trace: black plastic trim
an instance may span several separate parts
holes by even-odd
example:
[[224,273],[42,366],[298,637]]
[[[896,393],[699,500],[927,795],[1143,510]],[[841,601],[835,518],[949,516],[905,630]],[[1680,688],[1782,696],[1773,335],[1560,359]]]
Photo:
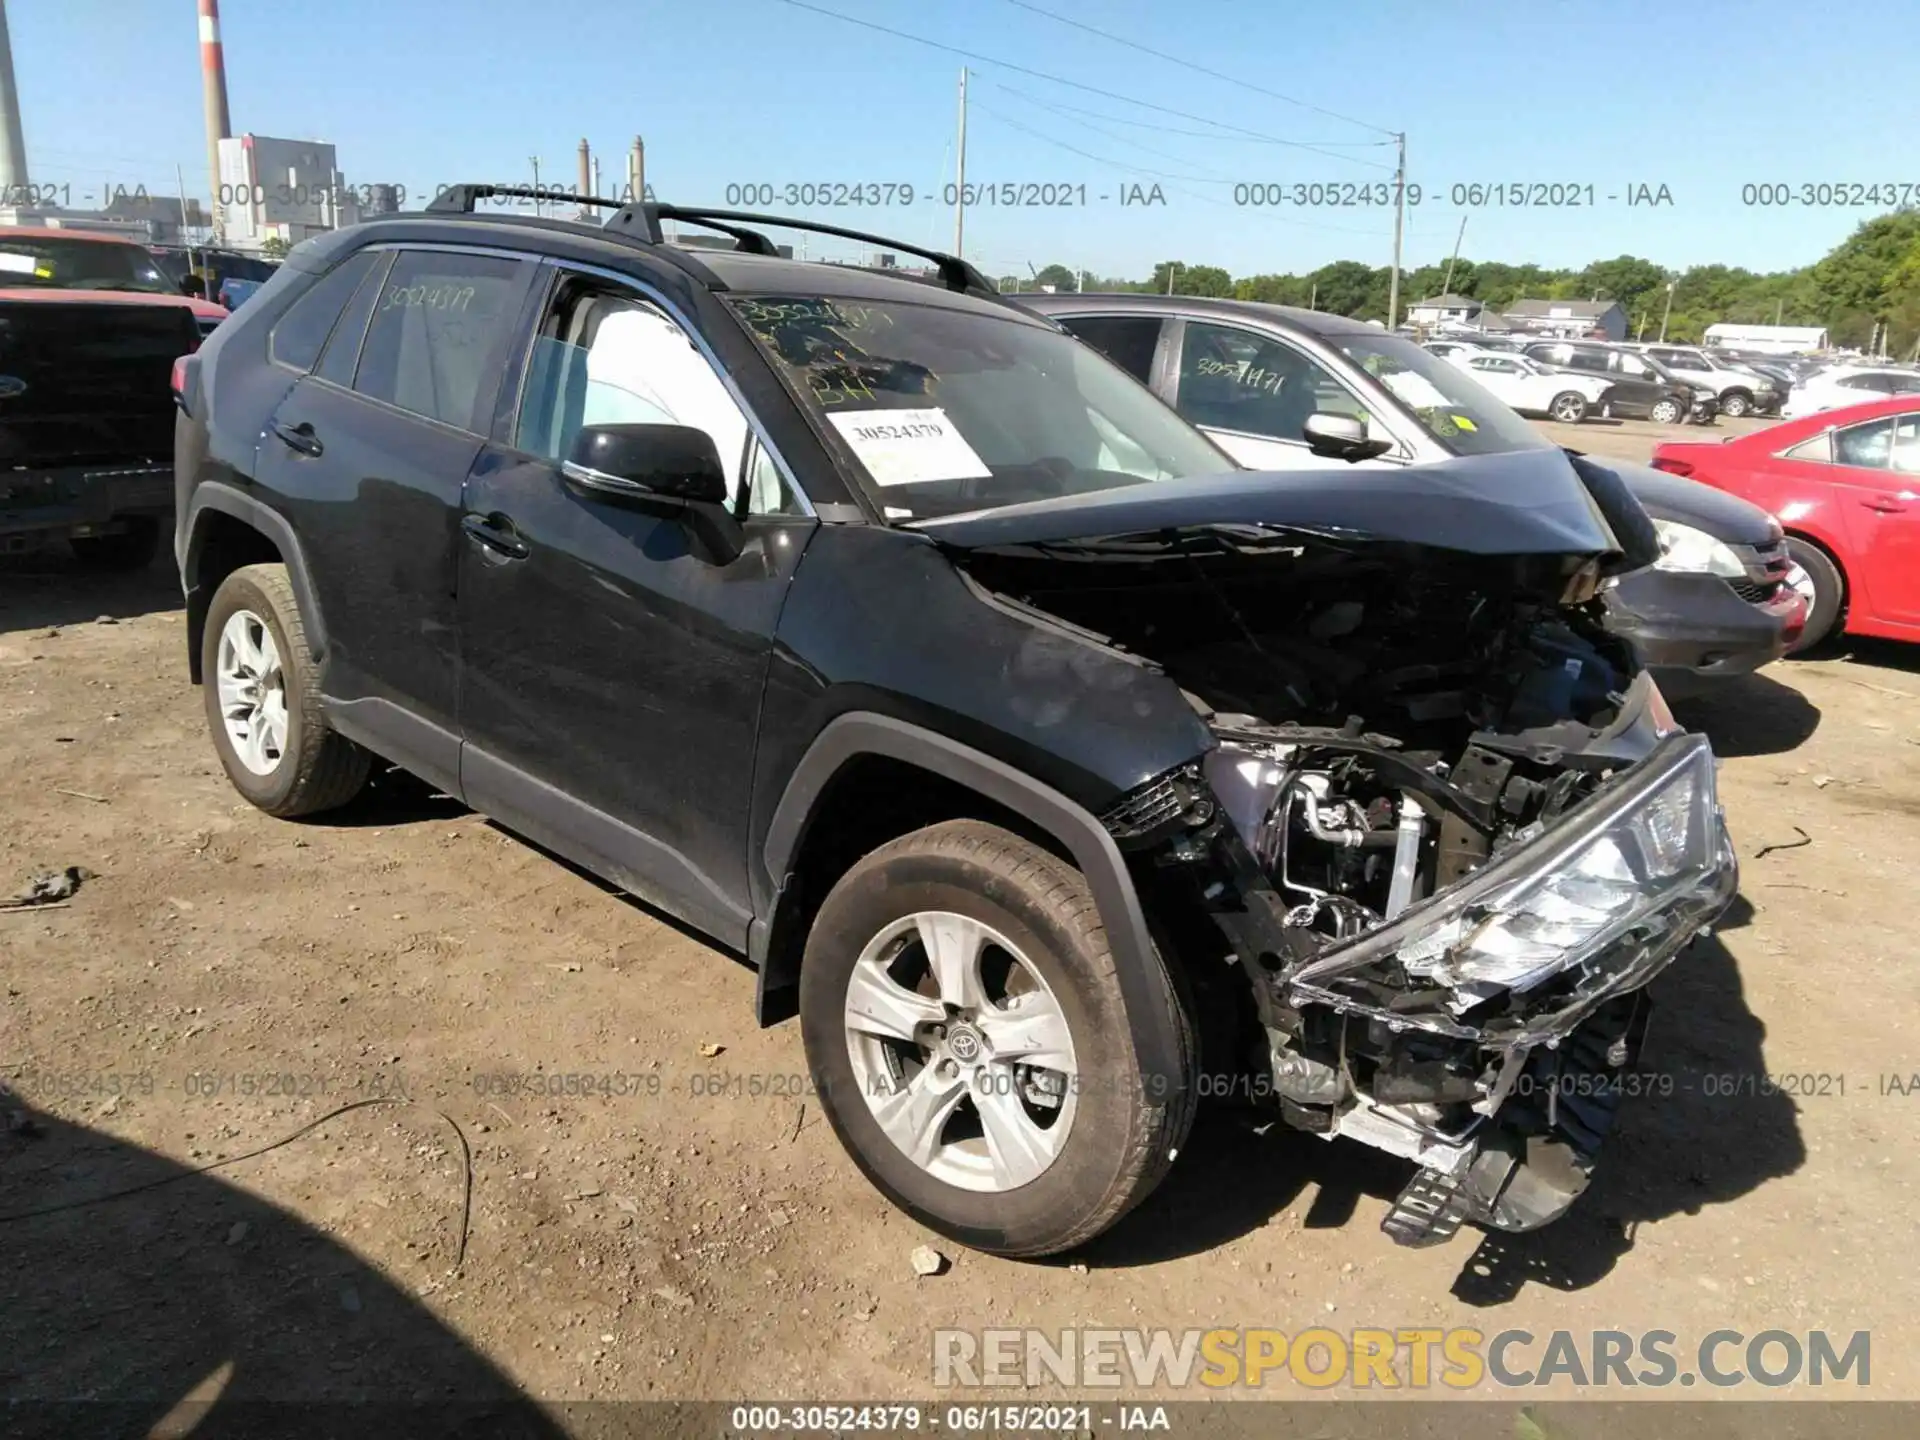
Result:
[[429,782],[455,798],[464,800],[460,782],[461,739],[457,734],[382,696],[344,700],[323,696],[322,702],[328,721],[336,730],[387,760]]
[[[855,712],[839,716],[823,729],[794,769],[770,823],[763,853],[777,889],[784,891],[819,797],[842,766],[857,756],[872,754],[908,762],[964,785],[1030,819],[1066,847],[1088,883],[1106,931],[1138,1061],[1159,1094],[1169,1094],[1186,1084],[1175,1025],[1151,972],[1160,963],[1131,876],[1113,839],[1090,812],[1055,790],[991,756],[936,733],[878,713]],[[760,982],[763,1021],[770,1001],[795,977],[770,974],[762,963]],[[764,960],[771,921],[755,920],[748,947],[750,957]]]
[[180,527],[183,549],[175,556],[189,597],[197,586],[200,551],[205,539],[201,516],[210,509],[243,521],[272,541],[282,556],[299,609],[311,656],[316,662],[326,654],[327,636],[325,621],[314,592],[303,551],[289,522],[266,504],[221,481],[204,481],[195,488],[184,527]]

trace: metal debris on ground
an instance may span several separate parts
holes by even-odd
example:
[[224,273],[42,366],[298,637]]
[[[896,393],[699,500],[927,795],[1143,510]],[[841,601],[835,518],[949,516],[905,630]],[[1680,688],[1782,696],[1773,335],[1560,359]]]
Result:
[[16,909],[50,904],[67,900],[77,891],[83,881],[94,877],[94,873],[79,866],[69,866],[60,872],[50,871],[33,876],[27,886],[10,899],[0,900],[0,909]]
[[1755,859],[1762,858],[1773,852],[1801,848],[1812,845],[1812,838],[1800,827],[1795,825],[1791,827],[1800,838],[1792,841],[1770,843],[1759,848],[1754,855]]

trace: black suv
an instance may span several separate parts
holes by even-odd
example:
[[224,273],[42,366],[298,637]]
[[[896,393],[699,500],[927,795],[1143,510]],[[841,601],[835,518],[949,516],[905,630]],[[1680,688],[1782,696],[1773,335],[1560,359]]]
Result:
[[[1557,1215],[1582,1188],[1644,1024],[1643,986],[1726,904],[1736,881],[1706,740],[1679,732],[1595,603],[1605,576],[1654,556],[1645,520],[1602,471],[1554,449],[1394,470],[1250,475],[1098,352],[1005,302],[964,261],[825,226],[803,226],[931,259],[927,278],[780,258],[755,216],[631,206],[600,225],[473,213],[490,187],[463,187],[423,214],[384,218],[306,242],[182,371],[177,550],[188,598],[189,661],[223,766],[244,797],[281,817],[344,805],[381,755],[748,956],[763,1022],[796,1014],[823,1108],[854,1161],[898,1205],[953,1238],[1008,1255],[1043,1255],[1089,1240],[1152,1189],[1173,1160],[1201,1095],[1247,1098],[1295,1127],[1382,1147],[1415,1167],[1387,1228],[1408,1244],[1443,1238],[1467,1219],[1523,1230]],[[693,251],[663,240],[663,219],[712,226],[737,248]],[[1366,448],[1330,417],[1324,444]]]
[[1609,343],[1556,340],[1531,342],[1521,352],[1547,368],[1603,376],[1613,383],[1607,395],[1607,412],[1614,417],[1646,419],[1662,424],[1709,423],[1718,415],[1719,395],[1708,386],[1691,384],[1652,356]]

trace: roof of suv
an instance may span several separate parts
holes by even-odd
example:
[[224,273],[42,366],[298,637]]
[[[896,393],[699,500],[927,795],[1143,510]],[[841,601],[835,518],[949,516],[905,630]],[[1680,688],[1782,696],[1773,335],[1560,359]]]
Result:
[[1381,326],[1335,314],[1261,302],[1208,297],[1168,296],[1128,292],[1053,294],[1020,294],[1013,299],[1043,314],[1055,315],[1087,312],[1153,314],[1161,313],[1214,314],[1226,318],[1255,318],[1322,337],[1364,334],[1377,336],[1389,333]]
[[[803,260],[739,250],[695,248],[652,240],[635,230],[553,217],[421,211],[382,217],[302,243],[295,253],[306,250],[321,266],[341,250],[367,243],[418,241],[440,243],[461,239],[519,250],[554,253],[600,252],[600,262],[615,266],[638,260],[668,265],[696,283],[733,293],[812,296],[877,302],[892,300],[993,315],[1031,324],[1044,322],[993,295],[949,288],[936,278],[819,260]],[[783,223],[776,217],[760,217],[767,225]]]

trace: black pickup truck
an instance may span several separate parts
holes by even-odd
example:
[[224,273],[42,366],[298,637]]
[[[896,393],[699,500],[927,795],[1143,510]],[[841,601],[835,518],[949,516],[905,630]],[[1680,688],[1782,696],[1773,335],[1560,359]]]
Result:
[[24,550],[65,538],[82,563],[110,569],[140,568],[151,560],[172,507],[173,410],[170,380],[173,361],[198,349],[200,337],[193,308],[186,298],[130,292],[0,287],[0,553]]

